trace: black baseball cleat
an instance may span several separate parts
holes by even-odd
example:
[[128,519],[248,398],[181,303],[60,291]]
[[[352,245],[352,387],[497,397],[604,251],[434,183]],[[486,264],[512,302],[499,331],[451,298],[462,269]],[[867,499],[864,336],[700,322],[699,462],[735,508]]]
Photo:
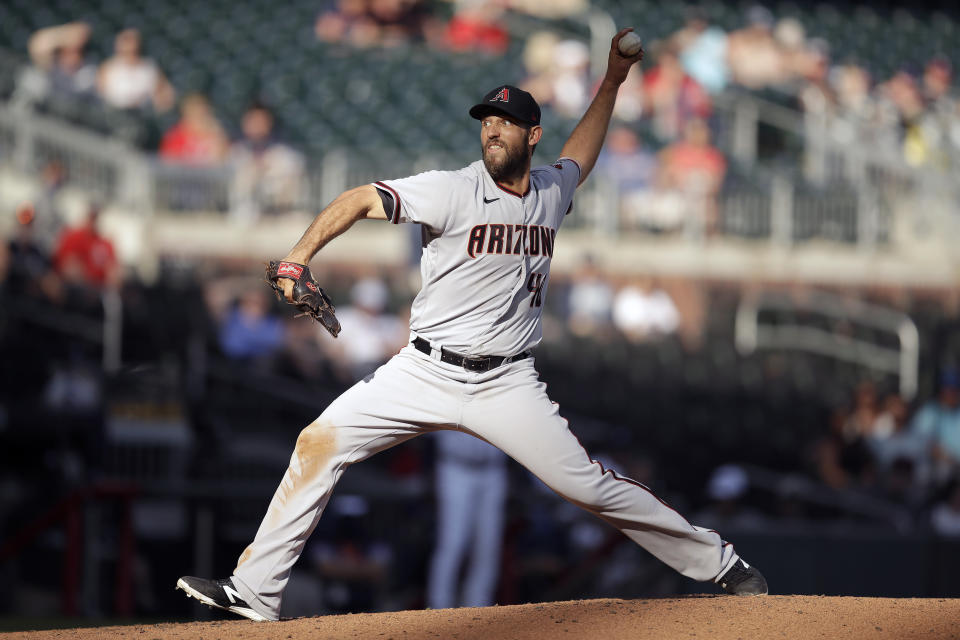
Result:
[[214,580],[210,580],[191,576],[185,576],[178,579],[177,588],[183,590],[188,597],[192,597],[207,605],[229,611],[252,620],[260,622],[267,622],[271,620],[254,611],[242,598],[230,578]]
[[768,595],[768,586],[766,580],[756,567],[750,565],[739,558],[716,582],[729,594],[741,596]]

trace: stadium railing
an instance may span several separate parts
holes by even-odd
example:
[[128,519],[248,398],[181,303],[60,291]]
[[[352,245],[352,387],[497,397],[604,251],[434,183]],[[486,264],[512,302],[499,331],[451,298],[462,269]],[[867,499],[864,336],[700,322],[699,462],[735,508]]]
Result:
[[[920,346],[919,332],[915,323],[907,314],[877,305],[822,292],[810,292],[799,298],[773,293],[744,297],[737,310],[735,325],[735,343],[741,354],[746,355],[763,348],[800,350],[854,363],[878,372],[898,375],[900,394],[908,401],[914,398],[918,389]],[[894,349],[874,341],[852,336],[813,325],[808,319],[811,314],[866,328],[896,337],[900,347]],[[773,319],[765,312],[779,312],[787,317]]]
[[[747,95],[719,100],[720,136],[718,142],[734,160],[735,179],[728,178],[718,198],[719,224],[707,221],[708,206],[688,198],[679,217],[685,238],[701,244],[708,235],[749,238],[776,246],[792,246],[815,238],[874,250],[890,243],[895,232],[945,237],[941,232],[951,219],[950,211],[960,198],[946,171],[921,170],[855,145],[844,147],[830,141],[813,142],[801,114]],[[0,162],[7,163],[27,175],[35,175],[48,162],[57,161],[65,166],[71,183],[89,192],[92,197],[118,204],[137,215],[202,211],[226,214],[231,208],[232,171],[229,165],[203,169],[167,163],[122,142],[37,113],[0,104]],[[344,189],[373,180],[408,175],[429,168],[456,168],[472,160],[465,155],[429,153],[414,158],[398,149],[372,156],[350,149],[334,149],[311,161],[302,198],[293,205],[299,210],[317,211]],[[622,194],[600,170],[578,195],[578,214],[567,223],[611,236],[627,231],[643,233],[619,217]],[[803,133],[804,152],[783,170],[766,168],[757,158],[757,132],[760,125],[779,127],[782,132]]]

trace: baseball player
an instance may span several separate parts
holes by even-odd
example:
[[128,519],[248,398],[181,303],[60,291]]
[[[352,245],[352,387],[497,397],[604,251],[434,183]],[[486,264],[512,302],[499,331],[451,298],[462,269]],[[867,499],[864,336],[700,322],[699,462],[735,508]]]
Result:
[[[437,531],[435,549],[431,559],[427,583],[427,605],[434,610],[458,606],[473,607],[488,606],[494,603],[499,570],[508,482],[505,454],[481,440],[450,430],[439,430],[435,437],[437,462],[436,469]],[[460,589],[461,564],[469,556]]]
[[402,179],[382,181],[348,190],[323,209],[283,261],[272,264],[267,275],[284,297],[321,321],[334,335],[340,330],[331,305],[310,274],[308,264],[317,251],[361,218],[422,225],[421,290],[411,306],[411,343],[380,368],[332,402],[320,416],[300,433],[289,465],[252,543],[242,552],[231,577],[217,580],[181,577],[176,586],[202,602],[259,621],[277,621],[283,592],[291,571],[343,472],[351,465],[427,431],[449,429],[469,433],[498,447],[569,501],[602,518],[680,573],[698,581],[714,581],[731,594],[746,595],[767,594],[766,580],[715,531],[694,526],[646,488],[591,459],[547,395],[530,351],[541,340],[541,316],[557,231],[571,209],[575,191],[593,168],[604,140],[619,86],[643,52],[627,57],[618,52],[618,42],[630,29],[621,30],[612,40],[606,73],[595,97],[564,146],[556,164],[530,168],[533,149],[541,139],[540,108],[529,93],[505,84],[492,90],[468,112],[479,121],[482,159],[458,171],[432,171]]

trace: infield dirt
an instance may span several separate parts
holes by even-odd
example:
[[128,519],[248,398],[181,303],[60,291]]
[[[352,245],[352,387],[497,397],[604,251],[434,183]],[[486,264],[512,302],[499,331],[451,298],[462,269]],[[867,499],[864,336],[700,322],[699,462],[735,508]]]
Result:
[[274,623],[256,623],[243,620],[122,626],[0,634],[0,638],[50,639],[128,639],[151,640],[215,639],[406,640],[454,639],[459,640],[651,640],[696,639],[739,640],[788,638],[792,640],[819,639],[860,639],[864,638],[925,640],[960,639],[960,599],[893,599],[857,597],[788,596],[748,597],[712,596],[695,596],[679,598],[635,600],[609,599],[488,607],[297,618]]

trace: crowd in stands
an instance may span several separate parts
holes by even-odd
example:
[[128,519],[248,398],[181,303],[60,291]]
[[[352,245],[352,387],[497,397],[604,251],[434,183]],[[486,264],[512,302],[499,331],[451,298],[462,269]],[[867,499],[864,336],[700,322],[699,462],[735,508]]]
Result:
[[37,232],[36,213],[33,205],[25,204],[16,213],[16,221],[9,239],[4,248],[3,274],[12,292],[23,294],[56,304],[63,302],[65,293],[72,289],[81,292],[96,292],[110,288],[115,289],[121,284],[121,270],[112,241],[102,234],[99,223],[100,210],[98,205],[90,204],[80,225],[65,228],[53,235]]
[[99,100],[112,107],[124,110],[152,109],[164,113],[174,105],[176,93],[155,61],[141,55],[141,36],[136,29],[126,29],[117,34],[114,41],[114,55],[97,65],[88,59],[86,52],[91,35],[91,29],[85,22],[75,22],[42,29],[33,34],[28,44],[28,51],[34,66],[21,79],[15,101],[28,104],[55,98],[79,100]]
[[546,19],[562,18],[582,12],[589,5],[583,0],[566,0],[551,3],[527,2],[520,0],[452,0],[449,19],[441,18],[441,12],[424,0],[337,0],[319,14],[315,23],[315,33],[318,39],[330,43],[338,43],[358,48],[395,47],[411,43],[424,43],[439,50],[499,55],[507,51],[511,38],[506,22],[506,13],[510,11]]
[[[274,117],[269,107],[259,102],[251,103],[241,119],[238,133],[233,142],[228,128],[222,124],[206,95],[189,93],[179,98],[180,118],[161,135],[157,147],[158,156],[163,162],[198,169],[229,169],[233,177],[230,193],[232,218],[245,223],[262,214],[288,210],[303,201],[305,159],[302,154],[278,139],[274,130]],[[23,73],[12,101],[21,108],[61,103],[96,104],[113,110],[111,118],[123,113],[138,118],[167,114],[177,105],[178,93],[168,80],[157,62],[143,56],[140,32],[135,29],[124,29],[114,38],[114,54],[99,65],[90,62],[85,52],[91,35],[89,24],[77,22],[41,29],[31,37],[28,48],[33,65]]]
[[[875,146],[876,156],[917,166],[947,167],[960,150],[960,107],[952,83],[950,61],[943,57],[932,58],[920,73],[905,67],[887,79],[872,79],[866,67],[847,59],[831,60],[829,42],[807,36],[801,22],[791,17],[776,18],[767,8],[756,6],[747,11],[743,28],[726,32],[693,10],[684,28],[647,44],[647,56],[642,67],[635,67],[622,88],[615,110],[615,126],[605,153],[607,174],[621,194],[621,223],[656,230],[676,229],[684,220],[699,218],[707,232],[717,224],[717,195],[726,175],[727,161],[712,141],[723,124],[714,116],[713,98],[729,87],[738,87],[820,118],[808,120],[808,134],[841,147],[865,141]],[[582,42],[562,39],[548,30],[528,38],[523,57],[528,76],[523,86],[561,117],[576,119],[588,103],[596,78],[590,76],[588,50]]]
[[362,378],[384,362],[406,344],[409,336],[408,327],[404,317],[388,310],[390,291],[386,282],[379,277],[371,275],[357,280],[348,290],[349,304],[341,304],[336,311],[341,324],[351,326],[351,331],[334,339],[315,325],[288,317],[281,320],[265,289],[261,289],[258,282],[247,279],[224,278],[212,281],[205,293],[207,307],[216,326],[219,352],[232,361],[262,372],[286,372],[304,380],[331,379],[337,383],[348,384]]
[[[726,125],[714,110],[715,96],[735,86],[805,111],[809,134],[841,147],[867,139],[883,154],[915,166],[946,167],[960,151],[960,118],[947,57],[934,58],[920,71],[903,67],[888,78],[873,78],[860,61],[831,57],[831,43],[808,35],[802,22],[791,16],[778,17],[760,5],[745,11],[741,27],[725,31],[692,7],[685,25],[673,33],[647,35],[645,64],[635,67],[620,93],[608,145],[597,174],[620,194],[619,224],[659,232],[675,230],[693,220],[701,232],[712,233],[722,213],[718,197],[728,173],[728,160],[715,142]],[[34,67],[23,76],[13,101],[25,104],[67,100],[98,102],[125,114],[167,114],[179,104],[181,117],[157,138],[156,149],[164,162],[196,168],[227,168],[234,175],[229,204],[235,220],[245,221],[300,205],[306,188],[304,155],[278,138],[273,113],[252,94],[248,112],[237,122],[225,121],[208,96],[190,92],[181,96],[163,72],[164,61],[143,56],[140,32],[126,28],[115,35],[113,55],[97,65],[86,53],[92,33],[87,23],[76,22],[38,30],[27,45]],[[423,0],[339,0],[318,11],[314,30],[316,39],[350,49],[388,48],[411,44],[436,50],[504,55],[511,41],[509,13],[552,19],[574,15],[586,6],[577,0],[549,4],[476,0],[450,3],[448,16]],[[526,77],[522,84],[556,117],[571,122],[582,114],[596,87],[587,43],[549,28],[524,36],[522,60]]]
[[855,390],[850,402],[836,408],[830,418],[829,432],[810,449],[812,463],[820,480],[827,486],[839,490],[850,490],[882,498],[904,508],[916,517],[928,520],[926,525],[939,534],[952,537],[960,536],[960,505],[956,496],[960,482],[960,370],[948,365],[941,373],[936,396],[914,408],[896,391],[881,393],[871,380],[862,381]]

